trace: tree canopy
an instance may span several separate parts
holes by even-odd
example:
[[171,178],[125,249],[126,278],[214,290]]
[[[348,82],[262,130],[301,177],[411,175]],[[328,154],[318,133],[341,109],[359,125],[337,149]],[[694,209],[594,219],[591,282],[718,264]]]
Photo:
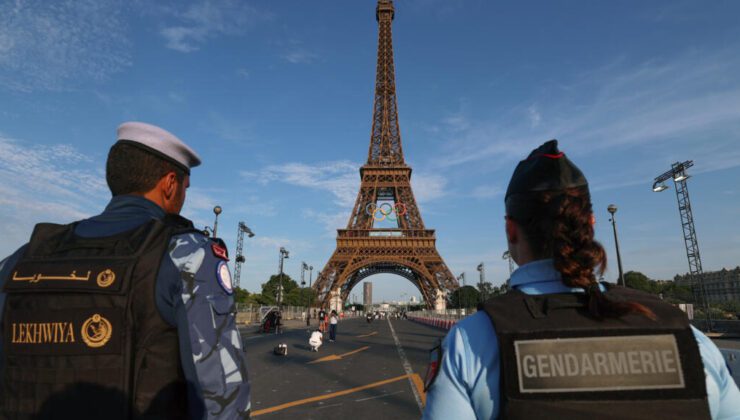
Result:
[[480,300],[481,294],[474,286],[463,286],[452,292],[449,299],[450,308],[469,308],[476,307]]

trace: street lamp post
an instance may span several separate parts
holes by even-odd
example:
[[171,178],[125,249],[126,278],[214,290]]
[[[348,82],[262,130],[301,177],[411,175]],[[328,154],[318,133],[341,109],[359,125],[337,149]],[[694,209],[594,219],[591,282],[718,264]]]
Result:
[[[458,285],[461,280],[464,288],[466,282],[465,277],[465,272],[463,272],[457,277]],[[462,305],[461,304],[461,299],[462,295],[461,292],[462,288],[459,288],[457,292],[458,294],[458,313],[460,310]]]
[[622,285],[622,286],[626,286],[624,278],[621,257],[615,218],[615,214],[617,210],[617,205],[611,204],[606,208],[611,215],[610,221],[612,222],[615,243],[617,259],[619,275],[618,283]]
[[[686,180],[691,176],[685,171],[693,165],[693,161],[673,162],[671,169],[655,178],[652,188],[654,192],[660,192],[669,188],[664,182],[669,179],[673,179],[678,205],[689,268],[689,274],[692,280],[692,289],[696,301],[700,301],[706,315],[707,330],[711,332],[713,328],[713,323],[710,311],[704,282],[701,277],[703,271],[696,233]],[[697,288],[699,296],[697,300]]]
[[513,261],[509,249],[502,254],[502,259],[504,259],[508,261],[508,262],[510,277],[514,270],[514,263]]
[[244,233],[250,238],[254,237],[255,235],[247,225],[243,222],[239,222],[238,226],[237,239],[236,255],[234,267],[234,274],[235,286],[240,287],[241,266],[245,262],[245,258],[243,254]]
[[[288,251],[284,248],[280,246],[280,276],[278,280],[278,316],[282,319],[283,309],[283,260],[289,257]],[[279,333],[280,327],[279,323],[275,325],[275,334]]]
[[[301,287],[304,289],[306,284],[305,279],[305,271],[309,269],[309,266],[304,262],[302,262],[301,269]],[[311,296],[307,297],[306,319],[306,325],[310,327],[310,303],[308,302],[310,298],[310,297]],[[310,288],[309,291],[310,293]]]
[[311,264],[309,267],[309,312],[312,306],[313,297],[312,288],[312,275],[313,267]]
[[217,237],[218,217],[222,212],[222,210],[221,206],[217,205],[213,208],[214,215],[215,213],[215,218],[213,232],[213,237],[215,238]]
[[480,274],[479,281],[479,285],[480,297],[481,301],[484,301],[485,299],[483,291],[483,286],[485,281],[485,277],[484,264],[482,261],[477,267],[477,272],[478,270]]

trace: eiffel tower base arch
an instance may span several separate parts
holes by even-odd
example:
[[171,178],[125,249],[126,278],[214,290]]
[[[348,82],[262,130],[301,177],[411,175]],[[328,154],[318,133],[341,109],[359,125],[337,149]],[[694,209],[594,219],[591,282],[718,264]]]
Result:
[[412,236],[408,231],[395,236],[378,236],[383,231],[375,228],[373,236],[365,236],[354,230],[339,230],[336,250],[318,276],[315,286],[322,304],[333,309],[347,301],[352,289],[366,278],[378,274],[394,274],[409,280],[419,290],[428,309],[442,310],[446,309],[446,299],[448,290],[455,290],[457,283],[436,249],[433,230],[416,231]]

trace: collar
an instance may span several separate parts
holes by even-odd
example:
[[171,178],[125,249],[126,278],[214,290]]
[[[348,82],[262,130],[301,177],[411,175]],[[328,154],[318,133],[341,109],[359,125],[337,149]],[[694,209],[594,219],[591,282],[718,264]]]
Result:
[[[555,269],[553,259],[544,259],[531,262],[521,266],[512,273],[510,281],[510,287],[514,288],[524,293],[534,295],[556,293],[584,293],[583,289],[579,287],[569,287],[562,283],[562,275]],[[604,286],[600,285],[602,291],[606,290]]]
[[126,213],[135,213],[139,214],[143,213],[147,214],[153,218],[159,219],[163,219],[167,213],[157,204],[141,196],[135,195],[120,195],[118,196],[114,196],[104,210],[103,215]]

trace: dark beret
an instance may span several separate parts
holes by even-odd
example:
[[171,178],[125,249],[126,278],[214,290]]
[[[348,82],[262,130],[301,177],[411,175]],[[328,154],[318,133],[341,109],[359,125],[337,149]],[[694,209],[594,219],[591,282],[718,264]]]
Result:
[[505,199],[512,195],[531,192],[548,191],[557,191],[575,187],[587,186],[588,182],[580,169],[567,158],[564,153],[558,150],[557,140],[550,140],[533,150],[525,160],[519,162],[513,174],[507,189]]

